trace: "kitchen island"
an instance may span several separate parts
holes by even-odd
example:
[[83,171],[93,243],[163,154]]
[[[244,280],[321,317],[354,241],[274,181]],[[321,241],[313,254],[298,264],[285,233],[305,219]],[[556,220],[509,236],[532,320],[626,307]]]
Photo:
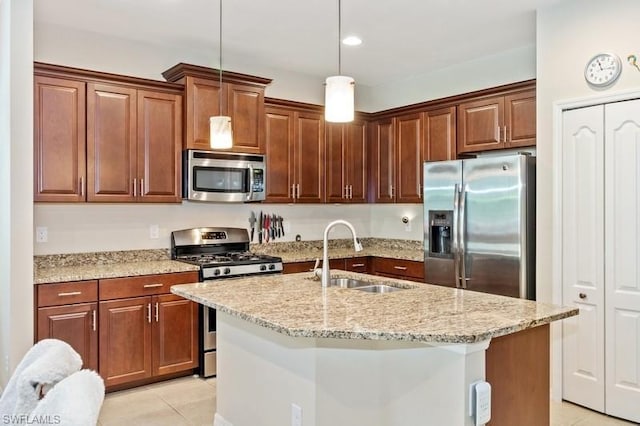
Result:
[[[170,288],[173,293],[217,309],[218,387],[216,426],[279,425],[294,424],[291,417],[301,415],[303,426],[346,425],[473,425],[475,420],[469,414],[469,388],[474,382],[486,379],[494,383],[493,424],[504,424],[516,414],[519,424],[543,424],[548,423],[549,388],[548,383],[549,344],[548,323],[578,314],[577,310],[523,300],[341,271],[332,271],[332,277],[349,277],[372,282],[382,282],[405,289],[386,294],[371,294],[354,289],[331,287],[325,289],[307,273],[240,278],[214,282],[179,285]],[[543,414],[543,423],[526,417],[529,411]],[[498,353],[489,357],[491,342],[501,342]],[[506,392],[500,388],[504,381],[517,387]],[[518,403],[527,405],[524,413],[517,408]],[[517,377],[500,377],[502,373],[512,375]]]

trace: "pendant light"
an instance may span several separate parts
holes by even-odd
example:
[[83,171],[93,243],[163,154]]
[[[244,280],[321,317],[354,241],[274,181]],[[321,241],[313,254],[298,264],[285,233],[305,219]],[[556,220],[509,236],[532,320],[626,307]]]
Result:
[[338,0],[338,75],[326,78],[325,93],[325,121],[330,122],[349,122],[354,120],[354,88],[355,82],[353,78],[341,75],[341,0]]
[[[210,145],[212,149],[227,149],[231,148],[233,144],[232,139],[232,134],[231,117],[219,115],[210,117]],[[222,32],[222,0],[219,0],[219,17],[220,21],[219,30],[219,82],[220,86],[219,91],[219,114],[222,114]]]

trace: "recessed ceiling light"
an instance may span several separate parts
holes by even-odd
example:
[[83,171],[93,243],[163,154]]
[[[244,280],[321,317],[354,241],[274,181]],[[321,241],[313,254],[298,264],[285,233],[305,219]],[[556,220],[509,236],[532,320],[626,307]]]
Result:
[[362,40],[359,37],[355,36],[348,36],[342,40],[342,43],[349,46],[356,46],[362,44]]

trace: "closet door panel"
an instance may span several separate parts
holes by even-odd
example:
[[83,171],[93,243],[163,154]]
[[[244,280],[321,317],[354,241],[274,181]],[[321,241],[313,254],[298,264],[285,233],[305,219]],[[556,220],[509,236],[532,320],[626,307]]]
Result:
[[600,411],[604,410],[604,301],[604,269],[603,196],[603,106],[597,106],[567,111],[563,114],[562,171],[562,252],[563,304],[578,307],[581,315],[563,320],[563,399]]
[[605,275],[606,289],[605,293],[606,331],[605,357],[606,361],[605,373],[606,377],[605,397],[606,413],[640,423],[640,336],[640,144],[640,100],[608,104],[605,108],[605,228],[606,242]]

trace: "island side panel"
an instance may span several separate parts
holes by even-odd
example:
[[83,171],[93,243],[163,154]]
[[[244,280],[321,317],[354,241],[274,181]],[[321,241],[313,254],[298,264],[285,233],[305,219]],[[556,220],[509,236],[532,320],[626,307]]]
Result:
[[492,339],[486,354],[486,380],[492,385],[492,416],[489,425],[494,426],[507,426],[511,425],[528,426],[548,426],[550,422],[550,346],[549,324]]

